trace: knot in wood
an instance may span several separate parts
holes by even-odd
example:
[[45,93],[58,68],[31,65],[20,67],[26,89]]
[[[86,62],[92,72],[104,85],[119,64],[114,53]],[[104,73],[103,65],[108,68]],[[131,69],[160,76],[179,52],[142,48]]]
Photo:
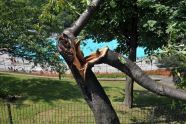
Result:
[[72,41],[68,38],[69,37],[64,34],[63,34],[59,36],[58,43],[58,49],[60,53],[61,55],[62,53],[62,55],[67,62],[73,63],[75,55],[75,46],[73,42],[74,41]]

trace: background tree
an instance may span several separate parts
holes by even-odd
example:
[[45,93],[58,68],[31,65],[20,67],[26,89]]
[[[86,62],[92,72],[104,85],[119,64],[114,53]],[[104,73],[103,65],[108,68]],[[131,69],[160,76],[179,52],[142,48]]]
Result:
[[185,47],[186,43],[186,11],[185,9],[186,5],[186,1],[180,1],[177,3],[175,3],[174,8],[173,14],[170,17],[168,22],[168,26],[166,32],[168,35],[168,46],[164,46],[161,50],[158,55],[159,59],[159,62],[161,63],[160,67],[161,66],[172,69],[173,77],[173,81],[177,83],[175,84],[183,88],[185,87],[186,80],[186,51]]
[[[13,1],[0,1],[0,17],[1,15],[0,21],[1,25],[0,26],[0,50],[1,54],[7,53],[12,56],[17,57],[21,57],[28,60],[32,62],[36,65],[39,63],[42,67],[55,66],[62,62],[62,59],[56,54],[57,52],[54,40],[49,39],[54,30],[49,31],[42,27],[46,27],[51,25],[48,23],[43,23],[44,21],[42,19],[42,14],[46,7],[47,1],[21,0],[15,0]],[[51,29],[53,28],[52,26]]]
[[174,44],[169,44],[168,46],[163,48],[159,53],[158,56],[160,64],[159,66],[167,68],[170,68],[172,71],[173,76],[173,80],[177,86],[182,87],[180,88],[185,88],[186,86],[186,49],[185,44],[178,44],[180,45]]

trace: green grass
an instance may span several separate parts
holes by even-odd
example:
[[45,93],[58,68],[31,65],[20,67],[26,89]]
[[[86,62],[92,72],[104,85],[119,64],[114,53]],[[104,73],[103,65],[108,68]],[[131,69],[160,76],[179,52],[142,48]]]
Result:
[[66,101],[67,102],[82,101],[82,99],[80,91],[76,84],[73,80],[68,79],[64,79],[60,81],[56,79],[47,78],[41,77],[37,77],[33,76],[33,77],[26,75],[8,74],[0,73],[0,94],[5,95],[16,95],[21,96],[21,99],[17,100],[17,103],[45,103],[62,102]]
[[105,73],[103,74],[96,74],[96,77],[99,78],[122,78],[126,77],[126,75],[122,73],[113,73],[111,74],[107,73],[109,74]]
[[[0,96],[7,95],[18,95],[22,97],[16,101],[12,107],[12,113],[15,124],[33,124],[31,123],[45,124],[47,120],[47,122],[52,124],[65,123],[75,124],[78,123],[86,123],[86,124],[94,122],[94,119],[91,112],[87,106],[75,81],[71,78],[65,78],[60,81],[56,78],[39,77],[20,74],[4,73],[0,73]],[[145,109],[143,113],[140,116],[138,112],[143,110],[137,106],[131,110],[125,108],[122,104],[124,97],[124,81],[102,81],[101,83],[116,110],[118,115],[123,122],[131,123],[136,120],[142,120],[147,119],[150,111]],[[134,88],[134,104],[138,106],[139,105],[151,106],[157,104],[164,104],[172,102],[170,99],[163,97],[157,96],[151,93],[135,83]],[[1,99],[0,102],[0,114],[6,116],[2,121],[6,124],[8,119],[8,114],[6,109],[6,105],[3,104],[5,100]],[[121,117],[125,116],[125,118]],[[58,122],[54,122],[57,120]]]
[[[32,76],[21,74],[4,73],[0,73],[0,95],[16,95],[21,96],[21,99],[17,100],[17,103],[50,103],[63,102],[61,103],[68,102],[84,102],[79,88],[76,83],[73,79],[65,78],[61,80],[59,80],[56,78],[52,78],[42,77]],[[160,97],[151,93],[140,86],[136,84],[134,86],[134,100],[135,104],[147,104],[166,103],[170,101],[170,100],[164,97]],[[113,103],[119,103],[123,102],[124,96],[124,87],[125,85],[124,81],[101,81],[101,84],[105,90],[110,99]]]

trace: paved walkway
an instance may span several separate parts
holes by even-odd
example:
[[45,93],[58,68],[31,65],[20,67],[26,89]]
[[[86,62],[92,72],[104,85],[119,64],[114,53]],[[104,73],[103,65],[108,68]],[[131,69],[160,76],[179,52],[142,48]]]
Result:
[[[150,77],[154,80],[166,85],[173,86],[174,86],[174,84],[172,80],[172,76],[168,77],[169,76],[154,75],[150,75]],[[127,79],[125,78],[98,78],[99,81],[124,81]]]
[[166,85],[173,86],[174,86],[174,82],[172,80],[172,76],[168,76],[154,75],[149,76],[153,79],[160,79],[159,82]]

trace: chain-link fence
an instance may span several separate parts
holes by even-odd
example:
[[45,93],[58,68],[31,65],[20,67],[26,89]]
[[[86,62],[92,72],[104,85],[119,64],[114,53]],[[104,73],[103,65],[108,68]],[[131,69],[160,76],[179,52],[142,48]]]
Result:
[[[0,71],[11,71],[15,72],[30,73],[35,73],[39,74],[48,73],[48,75],[56,75],[56,72],[54,70],[48,69],[43,69],[39,66],[34,66],[34,63],[18,57],[12,57],[7,54],[3,54],[5,55],[0,55]],[[147,58],[138,58],[137,62],[136,63],[138,66],[142,68],[142,70],[157,70],[158,68],[155,62],[149,62],[151,61]],[[91,69],[96,73],[122,73],[119,70],[106,64],[98,64],[100,65],[96,65]],[[66,73],[70,73],[69,68]]]
[[[95,124],[94,116],[89,108],[86,104],[78,103],[80,104],[61,104],[57,105],[49,104],[34,104],[30,105],[22,104],[13,104],[8,103],[4,104],[0,104],[0,124]],[[113,104],[114,107],[120,120],[121,124],[138,123],[136,124],[142,123],[140,124],[149,123],[185,123],[186,121],[186,112],[184,108],[184,107],[179,106],[175,106],[173,107],[169,105],[147,106],[149,107],[140,106],[142,107],[135,107],[131,109],[129,109],[125,107],[121,104]]]

